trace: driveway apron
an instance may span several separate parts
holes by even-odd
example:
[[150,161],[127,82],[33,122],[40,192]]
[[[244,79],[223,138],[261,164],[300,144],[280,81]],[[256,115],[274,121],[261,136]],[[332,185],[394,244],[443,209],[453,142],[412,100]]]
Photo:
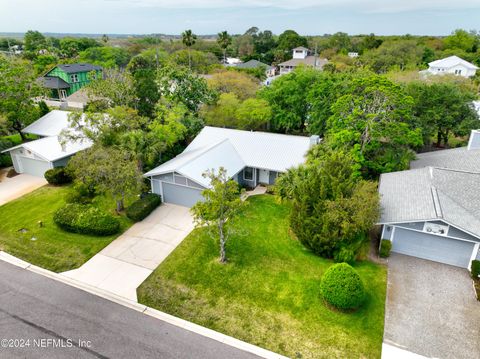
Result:
[[113,293],[131,300],[137,301],[136,289],[153,271],[182,241],[191,231],[194,227],[193,219],[188,208],[171,204],[163,204],[144,220],[135,224],[124,233],[78,269],[73,270],[62,273],[63,275]]

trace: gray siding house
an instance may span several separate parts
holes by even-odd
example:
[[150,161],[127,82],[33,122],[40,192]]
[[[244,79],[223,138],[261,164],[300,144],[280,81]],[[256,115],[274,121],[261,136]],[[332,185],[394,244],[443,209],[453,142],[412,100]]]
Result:
[[[464,268],[470,268],[472,260],[480,258],[480,146],[475,146],[479,141],[471,137],[470,146],[462,148],[419,154],[417,160],[411,163],[411,170],[384,174],[381,176],[379,188],[382,211],[380,223],[382,227],[381,238],[392,241],[392,251]],[[472,131],[472,137],[480,135],[479,131]]]
[[23,173],[39,177],[43,177],[46,171],[55,167],[65,166],[70,158],[76,153],[89,147],[93,144],[87,139],[76,141],[71,140],[62,142],[59,136],[63,130],[69,128],[68,116],[70,112],[67,111],[53,110],[25,128],[22,132],[28,134],[32,134],[40,137],[40,139],[23,143],[19,145],[8,149],[2,152],[9,152],[11,156],[14,168],[17,173]]
[[203,200],[202,191],[209,186],[209,180],[202,175],[207,171],[212,169],[217,170],[222,166],[227,172],[228,176],[244,187],[253,188],[260,184],[267,185],[273,184],[279,174],[304,162],[306,154],[311,145],[319,142],[319,136],[307,137],[248,131],[212,127],[206,126],[186,149],[178,156],[145,174],[151,181],[152,192],[161,195],[164,202],[190,207],[199,201]]

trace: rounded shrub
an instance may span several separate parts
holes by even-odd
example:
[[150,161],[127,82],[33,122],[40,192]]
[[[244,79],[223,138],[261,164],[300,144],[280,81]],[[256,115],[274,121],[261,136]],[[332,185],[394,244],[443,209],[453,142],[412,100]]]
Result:
[[161,204],[161,198],[158,194],[150,193],[144,195],[139,199],[131,204],[126,210],[127,217],[134,221],[140,221],[147,217],[151,212]]
[[322,296],[328,303],[337,308],[342,309],[351,309],[358,308],[363,302],[365,298],[365,291],[363,283],[358,273],[351,266],[346,263],[339,263],[330,267],[325,273],[322,278],[320,287]]
[[64,167],[55,167],[57,168],[50,169],[45,172],[44,176],[48,183],[54,185],[61,185],[65,184],[70,183],[72,182],[72,178],[66,171]]
[[90,205],[85,205],[74,203],[70,203],[56,211],[54,215],[54,222],[61,228],[67,231],[77,233],[97,235],[101,236],[115,234],[120,230],[120,224],[117,218],[110,214]]

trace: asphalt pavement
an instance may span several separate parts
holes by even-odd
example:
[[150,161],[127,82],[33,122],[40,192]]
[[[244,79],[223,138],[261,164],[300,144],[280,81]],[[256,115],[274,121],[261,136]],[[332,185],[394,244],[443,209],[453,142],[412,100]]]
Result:
[[259,358],[252,354],[183,329],[81,290],[4,262],[0,262],[0,358],[162,358],[229,358],[236,359]]

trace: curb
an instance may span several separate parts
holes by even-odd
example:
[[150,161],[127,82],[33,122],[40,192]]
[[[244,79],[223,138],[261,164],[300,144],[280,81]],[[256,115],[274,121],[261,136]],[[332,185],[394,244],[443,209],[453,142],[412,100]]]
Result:
[[236,348],[256,355],[268,359],[289,359],[287,357],[248,343],[202,326],[171,315],[122,297],[112,293],[89,285],[37,266],[31,264],[7,253],[0,250],[0,260],[24,269],[85,291],[115,303],[137,311],[154,318],[161,320],[170,324]]

